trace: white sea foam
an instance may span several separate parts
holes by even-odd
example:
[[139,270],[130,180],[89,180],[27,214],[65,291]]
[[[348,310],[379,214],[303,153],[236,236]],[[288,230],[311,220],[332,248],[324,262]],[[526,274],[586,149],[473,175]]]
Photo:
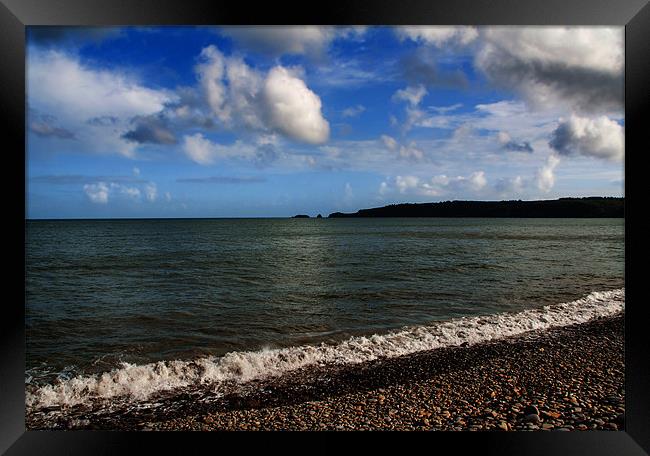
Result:
[[209,357],[190,361],[165,361],[142,365],[124,363],[121,368],[100,375],[76,377],[26,392],[27,407],[34,410],[44,407],[69,406],[109,399],[145,400],[155,393],[191,387],[208,387],[216,390],[225,381],[241,382],[281,375],[303,367],[330,364],[356,364],[384,357],[393,357],[443,347],[458,346],[466,342],[470,345],[539,330],[586,322],[596,318],[614,315],[624,310],[625,288],[602,292],[594,292],[579,300],[520,312],[461,318],[424,326],[411,327],[385,334],[351,338],[335,345],[301,346],[252,352],[232,352],[220,358]]

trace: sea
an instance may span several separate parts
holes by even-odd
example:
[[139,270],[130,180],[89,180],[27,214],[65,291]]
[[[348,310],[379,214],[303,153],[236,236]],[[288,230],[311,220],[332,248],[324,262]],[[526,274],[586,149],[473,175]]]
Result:
[[250,219],[27,220],[26,225],[26,363],[25,376],[27,416],[62,416],[75,407],[96,410],[153,405],[159,397],[201,392],[214,395],[258,379],[281,377],[312,366],[349,365],[449,346],[463,346],[616,314],[625,308],[624,219],[382,218],[320,219],[264,218]]

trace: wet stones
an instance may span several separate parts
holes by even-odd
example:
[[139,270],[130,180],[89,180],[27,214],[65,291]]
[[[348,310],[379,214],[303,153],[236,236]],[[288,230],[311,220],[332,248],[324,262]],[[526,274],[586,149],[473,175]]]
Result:
[[[76,428],[109,429],[133,428],[159,430],[325,430],[516,431],[551,431],[620,430],[624,423],[624,395],[623,318],[619,317],[549,331],[533,339],[515,338],[461,348],[443,349],[396,358],[375,361],[359,366],[302,370],[285,377],[250,387],[242,397],[226,398],[198,409],[181,408],[173,414],[153,412],[145,418],[126,414],[111,417],[79,416],[76,421],[60,421],[63,429],[69,423]],[[28,417],[29,429],[38,428],[35,417]],[[273,394],[262,393],[271,390]]]

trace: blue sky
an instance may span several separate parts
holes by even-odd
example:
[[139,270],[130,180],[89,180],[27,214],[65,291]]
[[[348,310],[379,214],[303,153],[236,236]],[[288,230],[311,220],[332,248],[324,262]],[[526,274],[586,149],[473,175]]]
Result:
[[622,196],[624,187],[623,28],[493,27],[139,27],[116,28],[27,27],[27,214],[32,218],[177,217],[283,217],[301,213],[313,215],[398,203],[455,200],[549,199],[568,196]]

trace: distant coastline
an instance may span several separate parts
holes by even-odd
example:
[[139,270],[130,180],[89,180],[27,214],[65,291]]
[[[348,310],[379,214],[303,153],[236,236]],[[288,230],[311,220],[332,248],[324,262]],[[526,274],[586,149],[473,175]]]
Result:
[[434,203],[410,203],[396,204],[380,207],[360,210],[354,213],[347,213],[337,212],[329,214],[328,218],[379,217],[488,217],[511,218],[624,218],[624,198],[616,197],[585,197],[583,198],[562,198],[555,200],[547,200],[525,201],[518,200],[502,201],[449,201]]

